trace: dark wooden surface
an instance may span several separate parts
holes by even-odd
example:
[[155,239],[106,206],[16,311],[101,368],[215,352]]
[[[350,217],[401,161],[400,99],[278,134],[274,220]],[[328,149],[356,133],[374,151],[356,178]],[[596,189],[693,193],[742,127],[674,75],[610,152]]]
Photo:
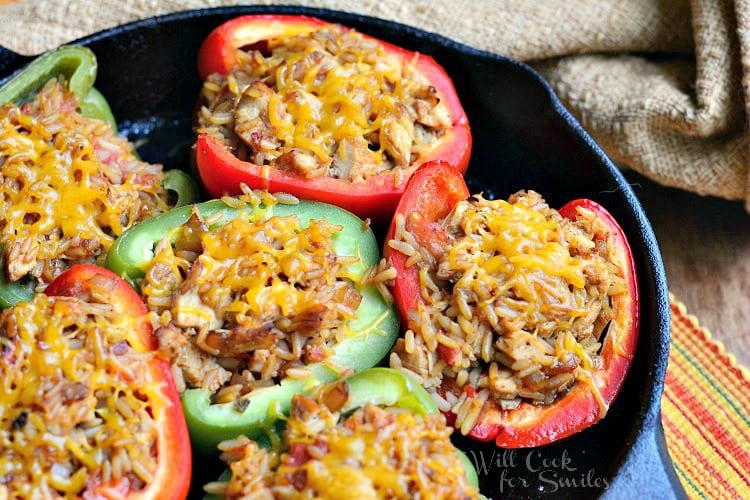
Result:
[[684,303],[689,313],[697,317],[701,325],[711,332],[741,364],[750,368],[750,217],[742,202],[701,196],[676,189],[664,187],[632,172],[625,172],[652,223],[662,254],[670,290],[676,299]]

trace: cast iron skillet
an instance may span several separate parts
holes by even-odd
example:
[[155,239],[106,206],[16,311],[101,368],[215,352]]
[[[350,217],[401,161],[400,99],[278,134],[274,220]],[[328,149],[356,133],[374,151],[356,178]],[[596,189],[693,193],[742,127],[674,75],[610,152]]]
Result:
[[[467,178],[471,191],[502,198],[520,189],[537,189],[555,208],[577,197],[588,197],[606,206],[621,224],[633,248],[640,283],[641,325],[637,353],[623,389],[606,418],[595,426],[561,442],[540,449],[508,451],[458,438],[456,442],[477,465],[482,492],[489,497],[532,498],[632,497],[663,498],[684,496],[667,452],[660,421],[660,403],[669,350],[669,310],[668,291],[660,253],[650,224],[630,186],[597,144],[562,106],[546,82],[524,64],[461,45],[446,38],[398,24],[368,17],[318,9],[255,6],[197,10],[157,17],[109,29],[74,42],[90,47],[98,56],[99,68],[96,86],[108,98],[122,134],[143,145],[138,149],[145,160],[190,170],[191,119],[200,84],[195,68],[197,47],[209,31],[224,21],[244,13],[286,13],[311,15],[343,24],[404,47],[432,55],[451,74],[472,126],[474,146]],[[0,47],[0,75],[6,77],[30,60]],[[196,482],[200,481],[206,464],[196,464]]]

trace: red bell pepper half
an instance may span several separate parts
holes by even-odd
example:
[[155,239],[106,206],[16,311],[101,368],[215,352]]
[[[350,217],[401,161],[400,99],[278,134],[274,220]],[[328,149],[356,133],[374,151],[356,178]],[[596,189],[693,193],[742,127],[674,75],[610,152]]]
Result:
[[[503,411],[496,405],[486,405],[475,425],[468,435],[479,441],[495,441],[500,448],[526,448],[548,444],[583,430],[603,418],[602,409],[593,392],[587,384],[579,381],[570,390],[550,404],[536,405],[523,401],[517,409]],[[573,220],[577,217],[579,208],[593,212],[606,228],[594,236],[595,241],[606,240],[615,257],[613,261],[619,264],[627,287],[628,292],[611,296],[617,335],[607,335],[601,350],[603,368],[592,371],[592,381],[596,386],[604,403],[608,406],[614,401],[624,381],[636,348],[639,320],[638,291],[635,267],[630,248],[623,231],[609,212],[599,204],[589,199],[579,199],[567,203],[557,211],[564,217]],[[408,231],[412,233],[419,243],[435,254],[447,237],[439,221],[450,213],[455,204],[469,196],[469,191],[461,175],[444,163],[434,162],[423,166],[413,175],[396,210],[396,214],[420,214],[416,217],[405,217]],[[408,257],[385,244],[383,255],[392,262],[398,273],[392,291],[396,306],[403,318],[421,302],[418,265],[405,266]],[[386,242],[393,239],[396,229],[394,221],[387,233]],[[473,388],[465,385],[464,390],[471,393]],[[448,414],[449,420],[455,415]]]
[[[307,178],[294,172],[273,168],[269,169],[237,158],[213,137],[201,133],[196,143],[196,162],[201,179],[208,193],[215,197],[240,194],[240,182],[252,188],[291,193],[301,198],[325,202],[345,208],[361,217],[387,222],[403,191],[405,182],[398,182],[390,172],[380,173],[361,183],[353,183],[349,180],[329,177]],[[303,34],[332,24],[315,18],[292,15],[246,15],[231,20],[221,25],[209,34],[199,49],[197,65],[200,76],[204,80],[212,73],[226,74],[237,62],[236,49],[253,46],[258,47],[270,38],[287,37]],[[404,172],[404,180],[422,163],[433,160],[445,160],[463,174],[468,166],[472,142],[469,123],[452,82],[445,70],[430,56],[406,50],[363,34],[366,39],[379,43],[388,53],[397,55],[413,64],[437,91],[441,101],[445,104],[452,120],[452,127],[444,131],[435,144]]]
[[[145,488],[135,492],[130,492],[128,482],[124,481],[114,486],[100,484],[90,479],[87,494],[91,498],[106,498],[123,497],[133,499],[179,499],[186,498],[190,484],[192,459],[188,432],[179,397],[175,387],[168,360],[154,355],[147,363],[147,382],[160,387],[160,397],[150,400],[150,411],[154,418],[156,438],[157,470],[151,472],[152,480]],[[136,352],[149,352],[158,349],[158,341],[154,334],[146,306],[132,287],[111,271],[95,265],[79,264],[73,266],[51,282],[45,291],[45,295],[78,297],[84,300],[91,296],[96,296],[97,300],[111,304],[121,316],[135,318],[136,325],[127,341]]]

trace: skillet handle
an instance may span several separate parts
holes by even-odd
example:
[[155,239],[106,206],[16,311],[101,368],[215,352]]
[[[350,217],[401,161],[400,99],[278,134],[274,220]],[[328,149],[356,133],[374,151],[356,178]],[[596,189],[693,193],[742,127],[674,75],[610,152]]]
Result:
[[687,495],[675,471],[673,463],[668,451],[661,419],[659,412],[654,422],[643,430],[634,443],[633,452],[602,497],[608,499],[631,498],[687,499]]

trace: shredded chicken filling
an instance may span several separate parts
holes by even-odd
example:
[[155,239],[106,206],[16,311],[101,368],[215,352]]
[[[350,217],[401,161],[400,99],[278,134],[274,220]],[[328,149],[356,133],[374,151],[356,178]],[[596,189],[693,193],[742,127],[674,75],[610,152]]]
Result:
[[436,144],[445,130],[452,126],[451,118],[437,91],[411,62],[387,51],[377,42],[365,39],[358,33],[338,27],[327,27],[306,34],[269,40],[267,51],[251,50],[238,52],[239,64],[226,75],[213,74],[204,83],[201,96],[203,104],[198,120],[198,132],[213,135],[241,159],[296,172],[307,178],[330,177],[359,182],[386,171],[396,172],[420,163],[420,158]]
[[0,204],[0,240],[2,244],[6,279],[14,283],[31,274],[39,291],[73,263],[91,262],[107,251],[117,236],[136,223],[168,209],[168,195],[161,185],[163,177],[161,166],[141,162],[133,153],[133,145],[115,133],[106,122],[85,117],[78,112],[74,95],[65,89],[63,83],[53,79],[48,82],[33,100],[20,106],[9,104],[0,107],[0,188],[3,198]]

